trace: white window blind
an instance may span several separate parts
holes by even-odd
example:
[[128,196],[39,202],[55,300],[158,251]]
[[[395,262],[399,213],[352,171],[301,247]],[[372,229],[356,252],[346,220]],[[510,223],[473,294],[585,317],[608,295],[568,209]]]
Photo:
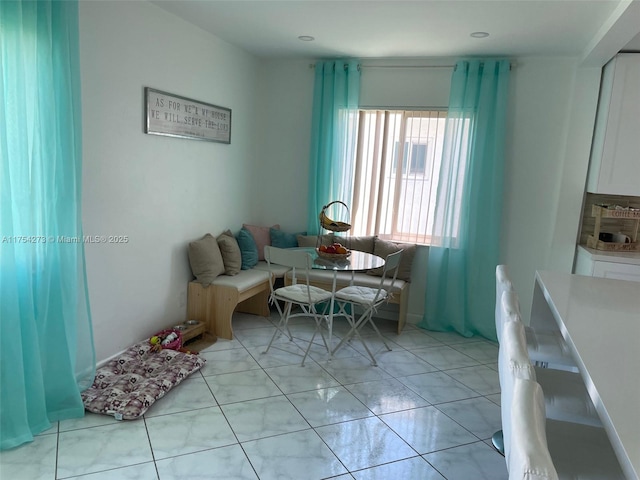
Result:
[[419,111],[360,110],[359,117],[352,208],[352,235],[377,235],[388,240],[424,244],[430,244],[433,224],[447,112],[441,110]]

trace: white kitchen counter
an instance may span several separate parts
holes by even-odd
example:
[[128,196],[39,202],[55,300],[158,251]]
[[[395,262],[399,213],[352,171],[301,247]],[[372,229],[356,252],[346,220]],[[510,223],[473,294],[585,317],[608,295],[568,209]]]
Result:
[[627,281],[588,277],[555,272],[537,272],[532,311],[532,327],[557,324],[570,350],[627,478],[638,479],[640,472],[640,283]]
[[598,250],[579,245],[578,249],[588,255],[592,261],[602,261],[607,262],[640,265],[640,252],[614,252]]

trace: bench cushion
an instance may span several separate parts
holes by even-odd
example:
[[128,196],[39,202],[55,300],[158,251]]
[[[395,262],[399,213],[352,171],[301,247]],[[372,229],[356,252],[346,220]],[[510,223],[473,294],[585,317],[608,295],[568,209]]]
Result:
[[222,275],[216,278],[212,283],[215,286],[235,287],[240,292],[247,290],[261,283],[269,280],[269,273],[266,271],[258,270],[254,268],[249,270],[242,270],[237,275],[231,276]]
[[[275,277],[276,278],[283,278],[287,272],[291,270],[289,267],[278,265],[273,264],[271,270]],[[269,272],[269,267],[266,261],[259,261],[257,265],[253,268],[255,269],[264,271]]]

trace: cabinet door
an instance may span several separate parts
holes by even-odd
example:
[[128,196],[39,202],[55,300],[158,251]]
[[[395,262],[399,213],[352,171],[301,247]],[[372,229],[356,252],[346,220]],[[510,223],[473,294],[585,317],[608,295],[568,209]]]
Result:
[[592,153],[589,176],[588,190],[597,193],[640,196],[640,54],[618,54],[604,69]]
[[578,248],[576,256],[575,261],[574,273],[580,275],[589,276],[593,276],[594,261],[592,261],[589,254],[585,252]]
[[635,281],[640,281],[640,265],[596,261],[594,262],[593,277],[599,277]]

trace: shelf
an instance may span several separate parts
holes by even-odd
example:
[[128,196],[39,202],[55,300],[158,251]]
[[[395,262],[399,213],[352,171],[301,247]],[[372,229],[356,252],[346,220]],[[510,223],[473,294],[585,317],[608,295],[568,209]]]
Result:
[[640,251],[640,243],[636,242],[628,243],[604,242],[600,240],[596,240],[593,235],[589,235],[587,242],[587,247],[602,251],[631,252]]
[[592,216],[602,218],[627,219],[633,219],[637,220],[640,219],[640,210],[630,210],[608,209],[598,205],[592,205]]
[[[637,241],[638,229],[640,222],[640,210],[635,210],[613,209],[605,208],[599,205],[592,205],[592,216],[595,217],[595,225],[593,235],[589,235],[587,241],[587,246],[597,250],[623,252],[632,252],[640,250],[640,245]],[[624,220],[635,220],[635,227],[630,235],[631,243],[604,242],[600,240],[601,222],[603,218],[607,219]]]

